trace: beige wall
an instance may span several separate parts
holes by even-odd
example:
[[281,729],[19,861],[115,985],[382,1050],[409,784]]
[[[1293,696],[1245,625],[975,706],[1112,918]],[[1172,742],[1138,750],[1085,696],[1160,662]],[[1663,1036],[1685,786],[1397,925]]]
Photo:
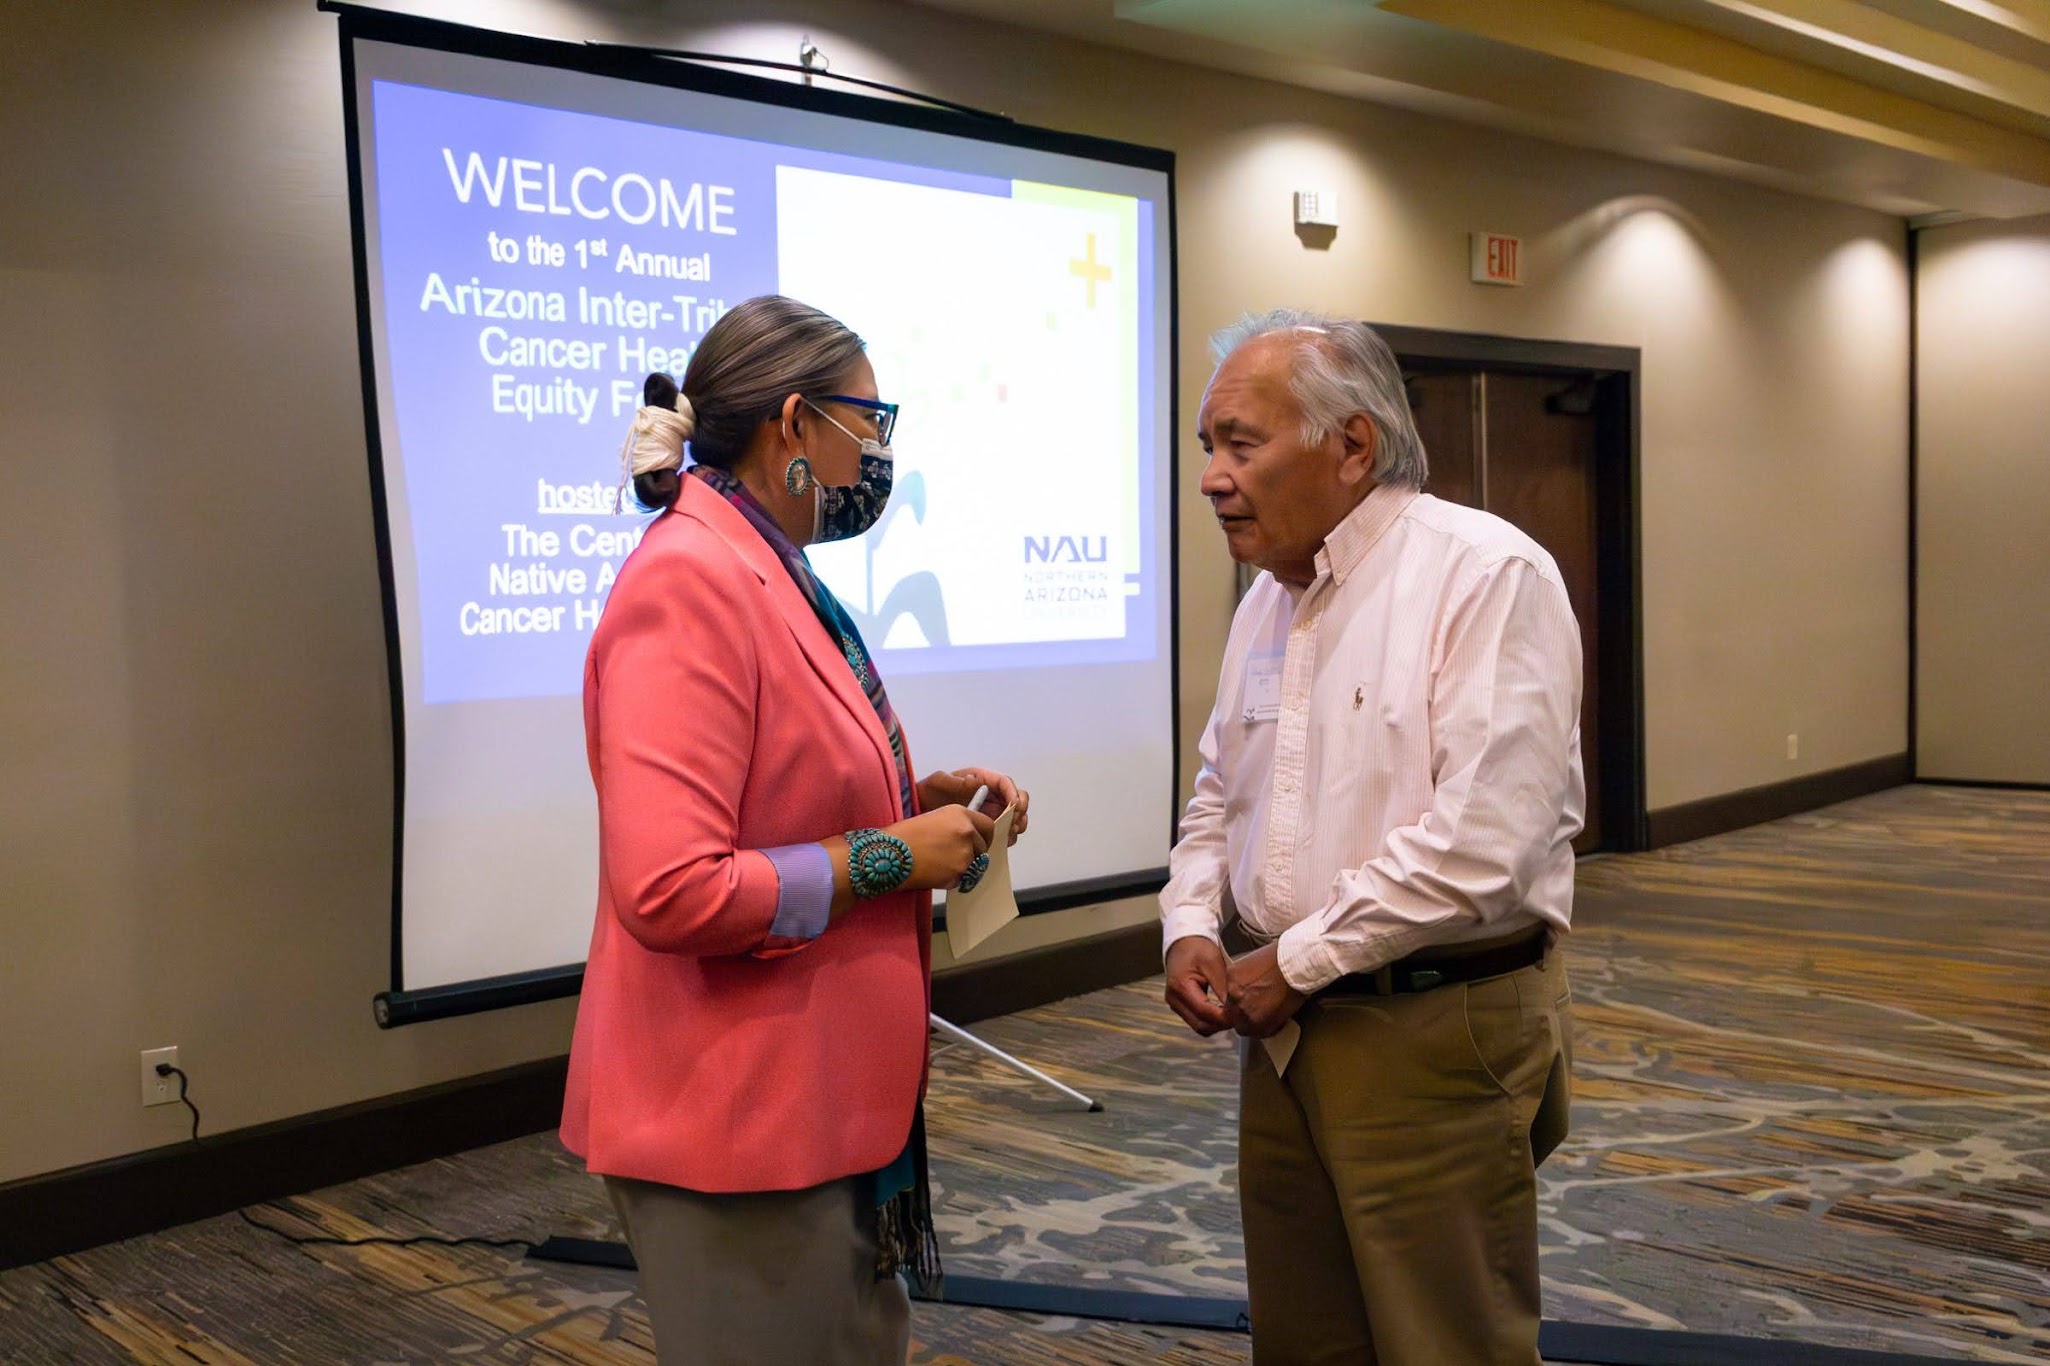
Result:
[[1925,231],[1920,242],[1918,290],[1917,776],[1982,781],[2050,783],[2050,724],[2043,709],[2050,694],[2050,351],[2050,216],[2010,222],[1969,224]]
[[[0,538],[11,583],[0,610],[0,735],[5,735],[4,910],[0,922],[0,1181],[175,1141],[181,1112],[137,1106],[136,1051],[177,1043],[213,1128],[232,1128],[561,1052],[573,1017],[569,1001],[379,1033],[368,1000],[386,982],[390,807],[388,705],[361,420],[334,23],[303,0],[15,0],[0,16],[0,364]],[[423,9],[561,37],[623,35],[785,57],[808,28],[844,71],[902,81],[1040,123],[1174,148],[1180,159],[1183,740],[1192,741],[1210,703],[1234,582],[1195,488],[1191,420],[1207,367],[1205,335],[1247,308],[1293,301],[1391,322],[1643,347],[1644,577],[1651,803],[1662,806],[1903,750],[1906,291],[1898,222],[1873,214],[869,0],[674,5],[690,22],[649,19],[653,6],[528,2]],[[1518,232],[1531,242],[1531,286],[1491,290],[1466,283],[1467,230]],[[1291,233],[1288,194],[1304,183],[1337,188],[1347,216],[1330,250],[1308,250]],[[1143,902],[1022,923],[991,953],[1145,918]],[[1783,758],[1787,730],[1802,733],[1801,761]]]

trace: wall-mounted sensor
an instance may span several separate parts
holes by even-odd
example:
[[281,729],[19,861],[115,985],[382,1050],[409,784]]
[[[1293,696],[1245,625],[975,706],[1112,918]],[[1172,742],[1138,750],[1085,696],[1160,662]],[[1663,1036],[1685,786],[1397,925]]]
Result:
[[1315,190],[1299,190],[1294,193],[1295,226],[1312,226],[1336,228],[1339,224],[1337,195],[1335,191],[1319,189]]

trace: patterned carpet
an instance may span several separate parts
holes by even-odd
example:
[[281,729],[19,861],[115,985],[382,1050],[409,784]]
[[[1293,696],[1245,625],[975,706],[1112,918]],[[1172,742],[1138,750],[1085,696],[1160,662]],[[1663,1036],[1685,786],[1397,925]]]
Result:
[[1563,1319],[1618,1320],[1996,1361],[2039,1361],[2050,1351],[2050,795],[1915,787],[1648,856],[1597,860],[1583,866],[1573,952],[1580,1043],[1575,1138],[1546,1171],[1548,1312]]
[[[2050,795],[1915,787],[1669,851],[1585,861],[1570,955],[1578,1017],[1576,1133],[1542,1173],[1548,1317],[2013,1363],[2050,1357]],[[960,1045],[936,1050],[931,1124],[950,1272],[1214,1296],[1243,1291],[1232,1173],[1234,1068],[1230,1043],[1195,1041],[1159,1005],[1157,981],[1115,989],[977,1026],[977,1033],[1097,1096],[1106,1112],[1085,1115]],[[299,1248],[232,1215],[0,1275],[0,1363],[647,1363],[653,1358],[629,1276],[528,1262],[494,1248]],[[545,1134],[256,1209],[253,1216],[301,1234],[610,1235],[602,1191]],[[913,1361],[930,1366],[1244,1363],[1246,1338],[920,1305]]]

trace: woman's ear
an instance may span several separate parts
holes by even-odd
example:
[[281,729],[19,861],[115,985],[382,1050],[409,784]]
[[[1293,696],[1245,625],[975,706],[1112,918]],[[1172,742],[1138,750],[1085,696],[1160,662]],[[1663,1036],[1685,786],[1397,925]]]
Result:
[[781,430],[786,448],[801,452],[802,442],[801,423],[803,419],[801,396],[793,392],[783,402],[780,413]]

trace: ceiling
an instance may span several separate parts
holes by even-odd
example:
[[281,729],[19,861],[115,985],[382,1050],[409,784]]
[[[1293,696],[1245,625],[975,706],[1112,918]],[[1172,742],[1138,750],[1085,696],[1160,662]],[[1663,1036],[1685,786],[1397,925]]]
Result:
[[1595,147],[1927,220],[2050,213],[2050,0],[919,0],[933,7],[1584,146]]

